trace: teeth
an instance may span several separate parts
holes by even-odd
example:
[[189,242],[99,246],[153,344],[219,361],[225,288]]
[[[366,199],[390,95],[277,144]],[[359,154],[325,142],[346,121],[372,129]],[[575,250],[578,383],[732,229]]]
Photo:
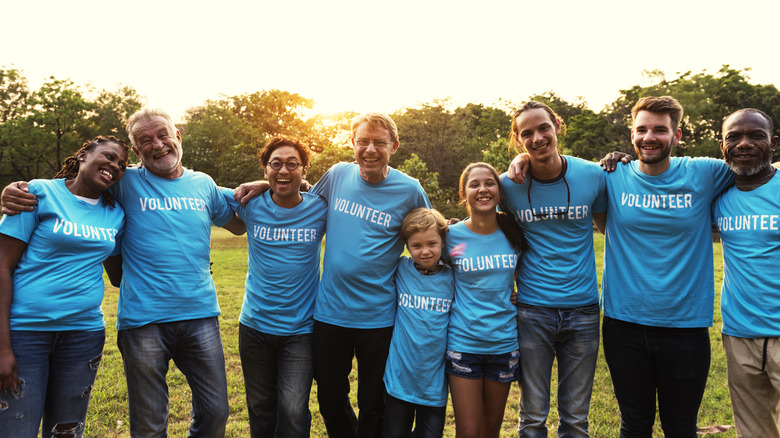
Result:
[[109,172],[105,170],[101,169],[99,172],[104,175],[109,176],[107,177],[111,178],[113,177],[112,173]]

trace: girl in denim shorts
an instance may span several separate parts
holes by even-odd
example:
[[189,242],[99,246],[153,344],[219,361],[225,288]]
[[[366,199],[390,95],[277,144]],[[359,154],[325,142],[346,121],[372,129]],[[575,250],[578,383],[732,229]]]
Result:
[[453,263],[455,282],[455,298],[451,309],[447,344],[446,367],[454,411],[458,437],[499,436],[510,386],[519,376],[518,363],[519,359],[516,317],[516,310],[510,301],[518,259],[526,244],[522,232],[511,216],[495,211],[502,192],[498,172],[487,163],[472,163],[464,170],[459,181],[460,201],[466,203],[470,217],[450,227],[446,247]]

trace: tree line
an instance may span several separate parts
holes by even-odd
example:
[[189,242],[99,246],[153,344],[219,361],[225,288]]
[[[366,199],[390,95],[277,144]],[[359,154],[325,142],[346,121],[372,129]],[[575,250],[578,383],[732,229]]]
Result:
[[[347,111],[333,115],[312,115],[313,100],[288,91],[264,90],[205,101],[202,105],[188,109],[179,126],[183,136],[184,166],[210,174],[218,184],[230,187],[264,177],[257,159],[258,151],[269,137],[280,134],[297,136],[311,147],[313,155],[307,179],[314,184],[333,163],[353,160],[349,142],[349,122],[356,113]],[[651,95],[672,95],[680,101],[686,111],[681,126],[684,135],[674,155],[721,157],[718,141],[723,117],[740,108],[753,107],[763,110],[780,124],[780,93],[774,85],[751,84],[748,69],[734,69],[725,64],[715,73],[679,73],[670,79],[661,71],[644,72],[652,84],[621,90],[618,98],[598,112],[589,109],[583,98],[570,103],[550,91],[528,97],[548,104],[565,120],[568,129],[559,141],[563,153],[595,161],[615,149],[633,154],[630,140],[631,108],[640,97]],[[30,90],[21,70],[0,68],[0,185],[13,181],[52,177],[64,159],[78,149],[83,141],[97,135],[113,135],[128,141],[124,127],[128,117],[143,105],[141,96],[130,86],[120,86],[113,90],[100,90],[51,77],[37,90]],[[398,126],[401,149],[391,158],[390,165],[420,180],[435,207],[448,216],[464,216],[464,211],[458,204],[457,183],[461,170],[470,162],[487,161],[503,172],[516,152],[509,149],[509,134],[512,111],[521,102],[501,101],[496,107],[470,103],[456,108],[445,98],[391,113]]]

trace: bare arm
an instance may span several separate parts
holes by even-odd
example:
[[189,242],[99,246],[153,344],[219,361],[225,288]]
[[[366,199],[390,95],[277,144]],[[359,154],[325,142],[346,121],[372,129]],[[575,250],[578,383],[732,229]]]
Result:
[[248,201],[270,189],[270,184],[266,181],[255,181],[253,182],[245,183],[236,188],[234,192],[234,199],[239,202],[240,205],[245,207]]
[[244,222],[234,213],[232,219],[222,227],[227,230],[233,234],[238,236],[246,233],[246,227]]
[[0,233],[0,390],[14,389],[18,388],[17,364],[11,347],[10,334],[10,310],[13,294],[13,273],[27,245],[22,241]]
[[28,185],[26,181],[19,181],[10,184],[4,188],[0,197],[0,201],[2,204],[2,213],[10,216],[15,215],[23,211],[31,212],[37,204],[37,197],[29,192]]
[[122,277],[123,273],[122,264],[122,255],[115,255],[107,258],[103,263],[106,272],[110,282],[114,287],[120,287]]
[[508,177],[514,182],[519,184],[523,184],[526,177],[527,172],[530,166],[530,157],[528,153],[524,153],[516,156],[512,161],[509,167],[508,172]]
[[600,213],[593,213],[593,222],[596,227],[601,234],[605,234],[607,217],[607,211]]

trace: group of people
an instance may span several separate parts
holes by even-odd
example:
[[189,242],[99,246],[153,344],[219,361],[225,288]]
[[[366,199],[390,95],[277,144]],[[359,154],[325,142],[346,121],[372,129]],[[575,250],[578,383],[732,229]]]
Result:
[[[487,163],[472,163],[461,174],[458,193],[470,216],[452,226],[431,206],[421,184],[387,164],[400,145],[396,125],[388,115],[370,113],[354,118],[351,129],[356,162],[335,164],[307,193],[300,190],[310,161],[308,148],[295,138],[273,137],[259,156],[268,181],[244,184],[235,190],[219,189],[207,175],[181,167],[181,136],[167,113],[146,108],[131,116],[126,128],[142,167],[127,169],[127,148],[116,138],[97,137],[69,159],[55,179],[10,184],[2,193],[4,215],[0,227],[0,428],[21,437],[69,432],[80,437],[104,339],[102,262],[112,283],[121,287],[116,327],[127,380],[131,436],[165,436],[168,414],[166,376],[170,359],[184,372],[192,392],[191,436],[223,437],[228,414],[227,388],[215,288],[209,273],[209,240],[211,223],[248,237],[249,253],[246,291],[240,317],[239,344],[252,436],[308,436],[311,418],[307,405],[313,377],[317,382],[319,408],[330,437],[409,436],[442,436],[449,386],[458,437],[499,436],[511,382],[520,381],[518,437],[546,437],[553,361],[558,363],[559,436],[588,436],[588,414],[599,345],[602,309],[604,349],[621,415],[621,437],[651,437],[657,405],[665,437],[694,437],[710,361],[709,327],[713,324],[714,292],[711,224],[717,224],[724,247],[724,279],[721,306],[732,404],[739,436],[780,437],[780,280],[772,273],[780,258],[780,197],[771,158],[778,141],[771,118],[757,109],[741,109],[723,120],[722,160],[670,156],[681,137],[682,107],[674,98],[644,97],[633,108],[631,137],[638,160],[601,166],[560,153],[557,143],[566,123],[543,103],[527,101],[512,117],[510,142],[522,152],[503,176]],[[599,296],[593,241],[593,226],[606,235],[602,292]],[[348,397],[353,358],[357,358],[359,416],[355,415]],[[324,235],[327,239],[320,277],[320,250]]]

